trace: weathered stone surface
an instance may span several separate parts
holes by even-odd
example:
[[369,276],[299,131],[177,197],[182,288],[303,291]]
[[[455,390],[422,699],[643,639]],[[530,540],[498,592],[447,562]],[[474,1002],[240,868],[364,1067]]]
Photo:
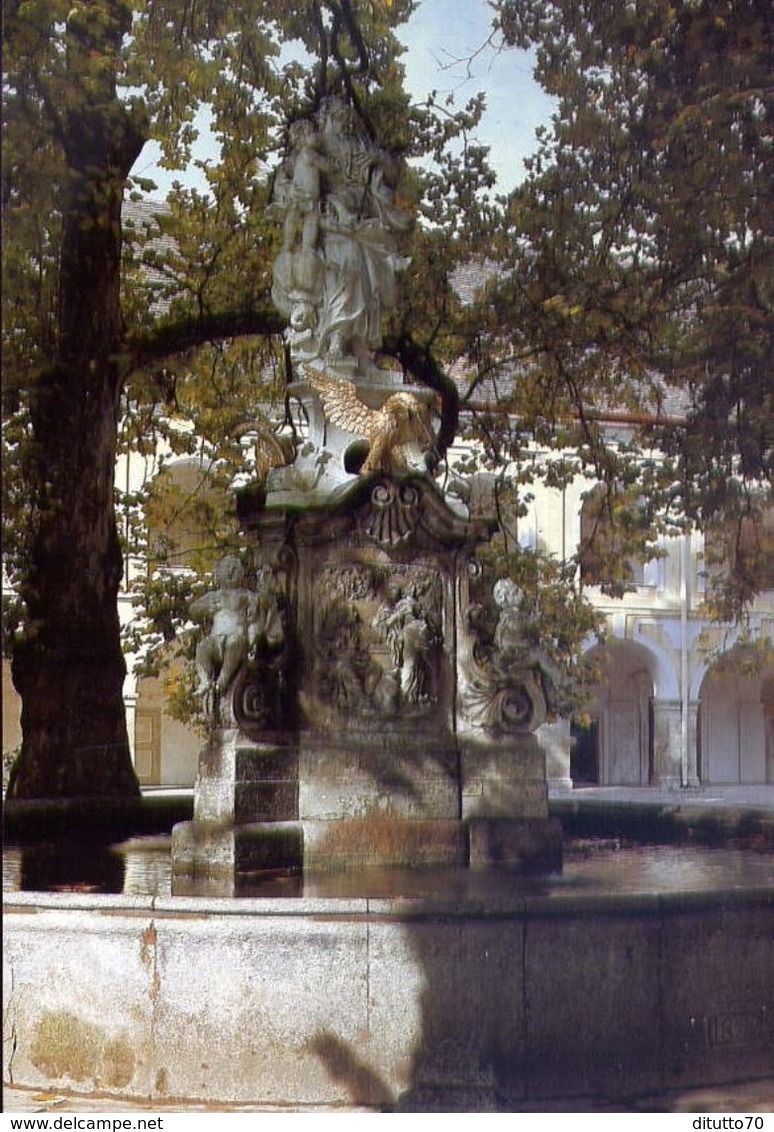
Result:
[[528,927],[525,1006],[529,1040],[525,1069],[532,1095],[636,1095],[657,1088],[662,1079],[661,1030],[665,1005],[660,996],[659,981],[662,965],[671,966],[673,960],[659,953],[661,920],[655,899],[649,910],[640,906],[634,915],[617,914],[614,906],[606,916],[598,903],[584,915],[530,920]]
[[416,820],[401,820],[392,815],[384,817],[376,815],[359,820],[304,821],[304,869],[355,870],[365,868],[415,868],[466,864],[468,859],[467,831],[460,821]]
[[4,1062],[5,1078],[39,1085],[55,1081],[66,1088],[143,1095],[153,1091],[153,1057],[152,1020],[157,987],[154,955],[155,931],[152,920],[143,907],[148,901],[104,897],[99,909],[76,907],[80,901],[63,899],[63,908],[47,907],[33,915],[5,918],[3,955],[4,1033],[8,1040]]
[[174,827],[172,837],[173,873],[200,876],[235,876],[240,873],[294,869],[301,869],[303,862],[303,832],[298,822],[265,822],[235,826],[209,822],[195,821],[180,824]]
[[[517,1078],[522,1089],[525,1083],[520,1073],[524,1050],[523,984],[525,924],[516,916],[493,921],[486,916],[435,917],[429,914],[407,921],[399,934],[388,924],[375,924],[371,930],[372,976],[370,981],[372,1026],[387,1033],[394,1027],[412,1054],[408,1087],[399,1094],[398,1105],[402,1111],[422,1111],[448,1105],[451,1098],[464,1110],[496,1110],[496,1096],[505,1079]],[[417,1004],[420,1009],[420,1028],[405,1034],[400,1018],[413,1019]],[[421,982],[403,984],[402,971],[421,971]]]
[[375,736],[357,748],[314,745],[301,751],[299,758],[299,817],[320,820],[379,818],[412,819],[459,819],[460,809],[456,751],[451,740],[439,749],[428,743],[412,743],[405,737],[397,736],[388,745]]
[[462,791],[462,815],[467,819],[481,817],[548,818],[548,802],[544,752],[533,734],[521,734],[494,741],[482,737],[460,740],[460,771]]
[[[682,916],[665,924],[662,946],[674,957],[674,964],[666,974],[662,993],[671,1006],[664,1036],[664,1055],[674,1067],[677,1086],[714,1082],[770,1072],[774,1057],[774,916],[771,908],[752,910],[741,916],[731,893],[727,903],[710,913],[700,907],[686,908]],[[728,965],[728,955],[735,955],[735,963]]]
[[195,794],[194,820],[230,824],[241,822],[291,820],[298,815],[298,758],[295,749],[263,741],[251,741],[239,729],[220,729],[211,739],[202,752]]
[[[348,1100],[348,1091],[330,1075],[317,1048],[331,1040],[357,1049],[368,1033],[366,1002],[367,975],[366,924],[334,923],[284,917],[246,918],[236,916],[207,921],[196,919],[168,921],[158,947],[160,977],[176,991],[159,1004],[156,1019],[157,1048],[163,1053],[171,1095],[211,1097],[214,1080],[233,1097],[246,1087],[263,1102],[281,1104],[292,1096],[296,1105]],[[191,978],[191,956],[196,955],[196,978]]]
[[330,1104],[363,1105],[405,1111],[511,1111],[512,1100],[624,1097],[771,1073],[774,978],[771,957],[774,909],[768,893],[695,894],[691,897],[508,897],[493,898],[212,900],[13,893],[6,901],[3,980],[7,1079],[26,1087],[104,1091],[115,1095],[281,1104],[293,1109]]

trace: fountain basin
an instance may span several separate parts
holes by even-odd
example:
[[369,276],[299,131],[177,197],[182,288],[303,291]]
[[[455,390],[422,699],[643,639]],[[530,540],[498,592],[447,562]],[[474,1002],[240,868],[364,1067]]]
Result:
[[4,962],[6,1074],[15,1085],[113,1093],[123,1097],[257,1103],[297,1110],[335,1105],[409,1111],[512,1111],[521,1103],[542,1098],[624,1097],[770,1075],[774,1043],[774,893],[762,887],[717,891],[599,896],[565,891],[561,898],[510,892],[507,877],[462,891],[406,897],[314,896],[230,899],[30,893],[6,893]]

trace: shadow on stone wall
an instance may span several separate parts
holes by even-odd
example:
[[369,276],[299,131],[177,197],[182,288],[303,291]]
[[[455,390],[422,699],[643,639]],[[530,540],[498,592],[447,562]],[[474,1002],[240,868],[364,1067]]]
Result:
[[[774,1041],[774,908],[771,903],[745,906],[731,896],[728,905],[665,907],[659,898],[629,902],[599,901],[585,910],[561,911],[549,905],[543,914],[515,915],[494,903],[447,911],[430,902],[411,909],[411,919],[400,926],[375,920],[369,927],[369,1014],[371,1047],[395,1052],[391,1064],[374,1069],[369,1063],[367,1040],[357,1052],[332,1034],[323,1032],[311,1047],[336,1082],[345,1086],[354,1104],[401,1112],[590,1111],[601,1104],[615,1108],[639,1099],[635,1107],[659,1110],[658,1097],[669,1091],[770,1076]],[[421,983],[417,1016],[415,979],[404,977],[413,966]]]

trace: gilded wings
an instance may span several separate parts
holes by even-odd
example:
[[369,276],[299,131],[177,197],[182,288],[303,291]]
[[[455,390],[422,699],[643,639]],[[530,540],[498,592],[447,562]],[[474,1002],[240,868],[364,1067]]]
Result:
[[321,398],[326,418],[333,424],[344,430],[369,439],[374,417],[376,411],[368,407],[358,396],[355,385],[348,380],[340,379],[306,364],[301,364],[311,386]]
[[361,400],[354,384],[304,364],[302,367],[312,387],[320,396],[326,418],[338,427],[370,440],[369,452],[360,472],[367,474],[379,471],[387,472],[406,466],[405,456],[399,451],[404,445],[417,441],[425,450],[433,447],[435,438],[430,425],[429,410],[423,401],[410,391],[399,391],[392,394],[379,409],[372,409]]

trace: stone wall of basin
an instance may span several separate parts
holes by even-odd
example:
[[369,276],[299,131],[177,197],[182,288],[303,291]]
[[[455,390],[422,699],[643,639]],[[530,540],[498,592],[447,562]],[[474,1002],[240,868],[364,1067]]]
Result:
[[20,1085],[171,1100],[242,1101],[297,1109],[348,1105],[407,1111],[509,1111],[525,1101],[551,1097],[630,1096],[771,1074],[774,1041],[774,896],[738,891],[719,894],[594,899],[534,897],[475,901],[370,899],[201,899],[18,893],[8,896],[4,932],[5,1079]]

